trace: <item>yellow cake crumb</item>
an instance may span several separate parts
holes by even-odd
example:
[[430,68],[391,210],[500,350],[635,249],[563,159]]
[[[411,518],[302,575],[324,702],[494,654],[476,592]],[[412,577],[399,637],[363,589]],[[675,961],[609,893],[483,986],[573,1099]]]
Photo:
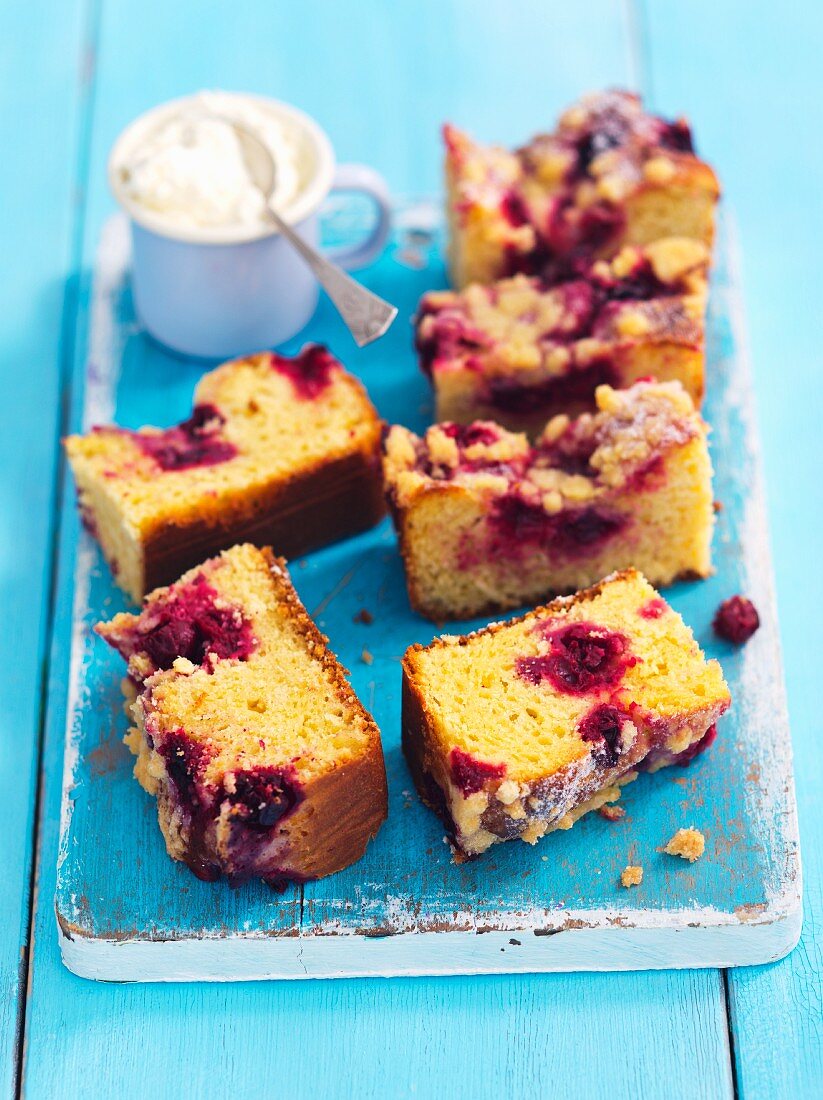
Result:
[[627,865],[621,873],[620,879],[621,885],[626,888],[640,885],[643,878],[643,870],[642,866],[632,865]]
[[667,854],[680,857],[690,862],[694,862],[703,855],[705,847],[705,837],[701,832],[693,827],[679,829],[662,850]]

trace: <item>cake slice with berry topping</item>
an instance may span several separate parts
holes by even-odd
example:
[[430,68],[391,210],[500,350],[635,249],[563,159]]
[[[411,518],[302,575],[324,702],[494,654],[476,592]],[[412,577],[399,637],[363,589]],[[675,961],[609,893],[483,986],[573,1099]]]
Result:
[[562,272],[579,257],[612,256],[627,244],[646,244],[665,236],[685,236],[712,246],[715,208],[720,192],[714,171],[695,155],[690,128],[683,119],[671,122],[644,112],[639,96],[620,90],[586,96],[562,115],[555,133],[535,137],[530,143],[514,152],[480,145],[452,126],[445,126],[447,205],[450,268],[453,283],[460,289],[474,282],[486,283],[518,273]]
[[432,426],[421,439],[403,427],[391,427],[385,442],[384,475],[402,553],[411,603],[419,612],[439,622],[523,606],[589,585],[610,571],[635,566],[660,586],[681,578],[707,576],[711,569],[710,548],[714,517],[707,428],[680,383],[639,382],[624,391],[601,385],[596,392],[597,412],[570,420],[566,415],[553,418],[533,446],[525,436],[482,421],[466,426],[448,423]]
[[101,427],[66,440],[66,449],[76,479],[81,516],[101,547],[119,585],[136,601],[157,585],[168,583],[206,557],[243,540],[272,544],[278,554],[293,557],[376,524],[384,510],[380,474],[381,422],[363,387],[325,348],[308,344],[295,359],[267,352],[225,364],[204,376],[195,390],[193,415],[170,429]]
[[576,414],[593,407],[595,388],[604,382],[621,389],[644,377],[680,381],[698,406],[702,398],[704,385],[704,330],[709,254],[705,244],[686,238],[666,238],[644,247],[626,246],[613,258],[580,265],[575,278],[551,287],[539,276],[518,275],[487,286],[473,284],[461,292],[430,292],[421,300],[416,327],[416,342],[422,367],[434,386],[437,419],[466,424],[478,419],[492,419],[513,430],[537,433],[555,413]]
[[224,874],[235,882],[254,877],[276,884],[323,877],[358,860],[388,813],[386,781],[379,729],[353,693],[342,668],[296,596],[283,561],[267,550],[240,544],[183,575],[174,585],[151,592],[139,614],[121,613],[96,631],[129,662],[124,687],[135,726],[125,739],[136,757],[135,776],[147,792],[157,798],[159,821],[170,857],[185,863],[200,879],[213,880]]
[[442,636],[427,647],[411,646],[403,659],[403,749],[422,799],[442,815],[459,854],[475,857],[497,842],[518,838],[533,843],[549,831],[569,828],[581,815],[618,799],[621,787],[642,771],[688,762],[714,741],[717,721],[731,703],[719,663],[706,660],[687,626],[638,572],[631,570],[607,578],[593,588],[557,600],[509,623],[498,623],[466,636]]

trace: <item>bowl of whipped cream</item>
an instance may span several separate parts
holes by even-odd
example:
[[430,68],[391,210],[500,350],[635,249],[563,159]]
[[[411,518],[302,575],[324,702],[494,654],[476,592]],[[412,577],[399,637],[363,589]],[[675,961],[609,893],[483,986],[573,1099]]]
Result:
[[214,91],[170,101],[140,116],[121,133],[110,154],[108,172],[113,194],[130,219],[132,232],[132,287],[137,314],[151,336],[181,354],[206,358],[227,358],[274,346],[294,337],[309,321],[317,305],[319,287],[310,269],[267,217],[265,200],[249,174],[232,121],[254,132],[269,150],[276,168],[273,202],[280,215],[312,246],[319,246],[319,211],[332,190],[363,192],[374,204],[376,220],[363,241],[328,252],[335,261],[351,271],[374,261],[383,249],[390,229],[390,194],[383,178],[367,165],[337,165],[329,138],[311,117],[289,105],[263,96]]

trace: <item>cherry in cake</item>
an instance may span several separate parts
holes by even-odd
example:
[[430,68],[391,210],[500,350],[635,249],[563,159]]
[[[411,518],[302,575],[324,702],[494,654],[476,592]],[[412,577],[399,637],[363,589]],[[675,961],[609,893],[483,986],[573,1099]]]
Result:
[[704,244],[687,238],[666,238],[644,247],[626,246],[612,259],[580,264],[574,277],[554,286],[539,276],[518,275],[487,286],[474,283],[461,292],[430,292],[421,301],[416,326],[416,342],[422,367],[431,380],[435,394],[437,419],[465,424],[490,418],[510,429],[538,433],[550,417],[561,412],[573,415],[593,407],[595,390],[600,383],[623,389],[642,377],[680,381],[698,406],[704,390],[704,329],[709,253]]
[[319,878],[358,860],[387,814],[386,780],[379,731],[350,688],[343,670],[295,594],[283,561],[269,551],[242,544],[196,567],[170,586],[151,592],[139,614],[122,613],[96,629],[129,663],[124,687],[134,725],[125,740],[137,758],[135,776],[148,793],[157,797],[159,820],[170,857],[185,862],[197,876],[210,881],[224,874],[234,881],[255,877],[274,883]]
[[[731,702],[719,663],[706,660],[686,625],[638,572],[631,570],[607,578],[595,587],[557,600],[509,623],[498,623],[466,636],[442,636],[427,647],[410,646],[403,660],[403,748],[422,799],[442,815],[459,854],[474,857],[497,843],[518,838],[533,843],[552,830],[570,828],[581,815],[617,800],[622,786],[644,771],[687,761],[712,741],[707,735]],[[642,609],[659,599],[665,609],[658,617],[643,616]]]
[[243,539],[272,543],[278,553],[291,557],[374,525],[384,513],[379,469],[381,422],[362,385],[322,347],[309,344],[295,359],[266,353],[222,365],[202,378],[196,390],[192,416],[170,429],[102,427],[66,440],[66,449],[75,475],[82,518],[99,543],[120,586],[136,601],[158,584],[168,583],[202,559]]
[[622,90],[589,95],[564,112],[554,133],[538,136],[516,152],[480,145],[452,126],[444,127],[451,281],[460,289],[473,282],[486,283],[518,273],[565,273],[582,257],[615,255],[625,244],[645,244],[666,236],[685,236],[711,246],[714,233],[714,213],[720,190],[713,170],[695,155],[690,129],[684,119],[670,122],[645,112],[638,96]]
[[[591,584],[613,570],[636,566],[655,584],[666,585],[679,578],[708,576],[714,516],[706,427],[680,383],[639,382],[624,391],[601,385],[596,392],[597,413],[552,418],[534,445],[521,433],[511,433],[491,422],[434,424],[421,439],[403,427],[392,426],[385,441],[384,472],[388,498],[397,529],[411,603],[419,612],[436,621],[469,617],[526,605]],[[652,601],[641,611],[652,622],[665,607]]]

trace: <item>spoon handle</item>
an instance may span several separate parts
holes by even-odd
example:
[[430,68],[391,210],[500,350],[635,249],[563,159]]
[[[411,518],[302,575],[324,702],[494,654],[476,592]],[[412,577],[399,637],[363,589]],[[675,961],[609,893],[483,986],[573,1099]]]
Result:
[[384,335],[397,315],[397,308],[365,288],[340,268],[310,246],[282,219],[270,204],[267,211],[275,225],[304,259],[334,304],[350,331],[358,346],[363,347]]

